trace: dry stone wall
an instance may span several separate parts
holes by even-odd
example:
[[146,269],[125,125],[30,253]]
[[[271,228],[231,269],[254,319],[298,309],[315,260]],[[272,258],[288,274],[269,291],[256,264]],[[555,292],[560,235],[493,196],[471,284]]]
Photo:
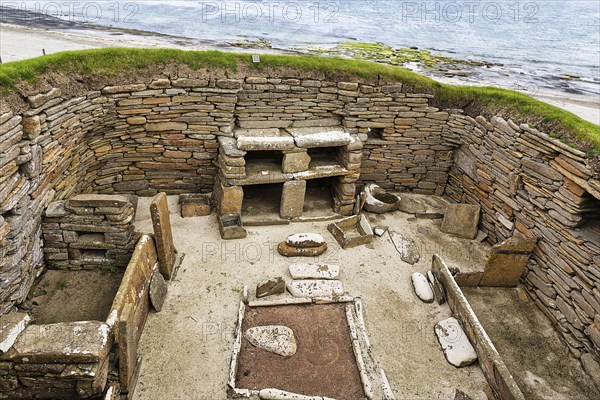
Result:
[[495,116],[489,121],[482,117],[473,118],[453,113],[450,121],[451,127],[462,139],[462,145],[456,152],[454,165],[451,171],[446,194],[455,201],[480,205],[482,209],[481,229],[487,233],[492,243],[500,242],[516,234],[539,239],[529,263],[524,282],[535,301],[546,313],[563,335],[572,353],[578,356],[588,352],[598,357],[600,347],[600,183],[593,178],[593,172],[584,153],[569,147],[541,132]]
[[589,352],[597,356],[600,343],[600,241],[588,222],[598,218],[600,188],[584,155],[530,128],[497,118],[488,121],[481,117],[474,119],[455,109],[438,110],[430,94],[409,93],[398,83],[363,80],[359,82],[313,74],[307,79],[274,70],[264,74],[271,76],[229,77],[215,70],[213,77],[163,75],[95,88],[73,98],[58,87],[25,97],[21,108],[1,106],[0,114],[0,315],[22,300],[42,268],[41,216],[49,203],[81,193],[125,193],[150,196],[160,191],[174,193],[212,192],[217,174],[218,137],[232,137],[234,128],[302,128],[314,126],[340,126],[363,140],[361,182],[374,182],[384,188],[450,196],[453,200],[481,205],[483,212],[481,226],[494,244],[517,233],[540,238],[524,281],[538,303],[556,322],[575,354]]

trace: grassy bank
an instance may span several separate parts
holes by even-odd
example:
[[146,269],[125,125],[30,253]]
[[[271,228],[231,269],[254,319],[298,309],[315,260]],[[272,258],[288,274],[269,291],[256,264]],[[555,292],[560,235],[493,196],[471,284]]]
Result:
[[438,83],[431,79],[400,68],[369,62],[327,57],[301,56],[261,55],[261,64],[253,64],[249,54],[213,51],[185,51],[169,49],[125,49],[119,48],[64,52],[27,60],[8,63],[0,65],[0,88],[6,93],[15,90],[19,81],[34,83],[45,73],[54,72],[69,74],[115,76],[159,64],[182,63],[193,69],[214,68],[235,71],[242,65],[246,68],[259,70],[283,68],[325,73],[331,75],[371,79],[380,77],[385,80],[402,82],[407,91],[434,93],[436,104],[442,107],[464,108],[471,115],[481,114],[486,115],[500,114],[520,122],[527,122],[559,138],[570,145],[586,150],[590,154],[600,154],[600,126],[585,121],[573,114],[514,91],[490,87],[451,86]]

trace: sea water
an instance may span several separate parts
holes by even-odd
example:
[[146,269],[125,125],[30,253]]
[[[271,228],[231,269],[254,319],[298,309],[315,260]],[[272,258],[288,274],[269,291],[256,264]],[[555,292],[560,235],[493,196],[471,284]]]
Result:
[[313,47],[332,47],[344,41],[377,42],[394,47],[418,47],[458,58],[500,63],[524,74],[549,78],[570,75],[589,84],[583,87],[587,94],[600,95],[600,0],[537,0],[533,1],[497,0],[305,0],[270,0],[160,1],[156,0],[116,1],[112,0],[80,1],[0,1],[1,6],[20,7],[79,22],[130,29],[136,29],[164,34],[218,42],[252,41],[262,38],[271,42],[272,46],[285,49],[293,49]]

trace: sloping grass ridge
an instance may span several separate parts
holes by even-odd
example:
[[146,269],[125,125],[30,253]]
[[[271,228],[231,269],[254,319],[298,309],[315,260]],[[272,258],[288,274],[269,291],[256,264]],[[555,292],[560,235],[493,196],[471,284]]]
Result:
[[187,51],[171,49],[142,49],[109,48],[64,52],[0,65],[0,88],[4,94],[16,90],[19,82],[35,83],[47,72],[61,72],[65,74],[96,75],[111,77],[156,65],[175,63],[185,64],[192,69],[211,68],[235,71],[242,65],[249,69],[263,70],[288,68],[334,75],[369,79],[378,78],[388,81],[402,82],[406,92],[424,92],[435,94],[435,106],[447,108],[463,108],[470,115],[501,115],[519,122],[526,122],[574,147],[584,150],[590,155],[600,155],[600,126],[586,121],[569,112],[534,99],[524,94],[509,90],[491,87],[453,86],[439,83],[431,79],[401,68],[369,62],[329,57],[285,55],[261,55],[261,63],[252,63],[250,54],[214,51]]

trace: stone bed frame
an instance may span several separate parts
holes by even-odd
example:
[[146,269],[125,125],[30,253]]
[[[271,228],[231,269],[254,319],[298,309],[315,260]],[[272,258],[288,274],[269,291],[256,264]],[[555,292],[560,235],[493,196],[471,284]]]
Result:
[[[69,322],[40,325],[32,324],[25,328],[16,339],[11,349],[0,357],[4,393],[0,393],[0,398],[45,398],[68,399],[98,396],[108,392],[113,396],[123,393],[132,393],[135,387],[136,377],[141,361],[137,353],[137,348],[150,308],[149,287],[153,273],[159,269],[158,259],[153,237],[144,234],[138,242],[119,286],[106,321],[89,321]],[[118,369],[118,378],[109,378],[109,371]],[[7,382],[14,382],[10,387],[6,386]]]
[[[163,190],[169,194],[213,192],[218,175],[219,137],[233,137],[234,129],[302,128],[341,126],[364,144],[358,186],[372,181],[385,189],[442,195],[456,202],[480,205],[482,212],[480,227],[493,245],[517,234],[538,239],[522,281],[530,294],[560,332],[573,355],[596,363],[600,358],[600,250],[598,234],[581,228],[600,208],[600,181],[589,157],[534,128],[501,116],[472,118],[457,108],[439,109],[433,94],[419,93],[399,82],[345,76],[343,70],[334,76],[323,73],[272,69],[246,76],[243,72],[227,72],[220,69],[192,71],[177,65],[166,65],[162,73],[140,74],[101,83],[72,81],[53,84],[49,80],[10,96],[10,104],[0,95],[0,315],[23,301],[42,267],[41,215],[49,203],[82,193],[129,193],[147,197]],[[380,138],[369,136],[370,130],[378,130]]]
[[432,256],[432,272],[444,291],[444,297],[447,301],[454,317],[460,321],[463,329],[477,353],[479,364],[495,396],[503,400],[525,400],[525,397],[481,324],[452,274],[443,260],[437,255]]
[[[247,308],[316,304],[345,304],[346,316],[349,329],[349,333],[356,362],[366,399],[381,399],[390,400],[395,398],[392,391],[383,368],[379,367],[372,353],[371,344],[365,325],[362,301],[360,297],[339,296],[337,297],[295,298],[285,298],[273,300],[251,300],[247,304],[240,300],[240,303],[234,336],[233,350],[230,362],[229,376],[227,384],[229,398],[258,398],[260,390],[253,390],[236,387],[237,358],[241,349],[243,337],[242,329],[243,319]],[[242,298],[247,290],[243,289]]]

